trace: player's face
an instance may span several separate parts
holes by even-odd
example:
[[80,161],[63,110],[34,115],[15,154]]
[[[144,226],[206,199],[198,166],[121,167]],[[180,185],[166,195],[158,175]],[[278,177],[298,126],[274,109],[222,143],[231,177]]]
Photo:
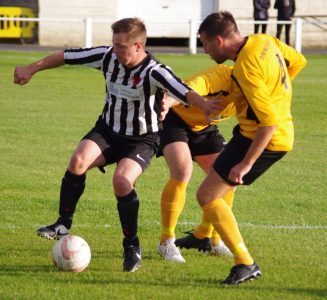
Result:
[[217,36],[217,37],[209,39],[205,33],[201,33],[200,35],[200,39],[203,45],[204,50],[216,63],[220,64],[226,61],[228,58],[223,49],[222,48],[222,43],[223,43],[222,39]]
[[113,34],[112,41],[113,47],[113,51],[116,55],[119,62],[124,65],[128,67],[132,67],[136,65],[138,63],[138,59],[140,42],[133,42],[128,39],[128,37],[127,33],[115,33],[117,34]]

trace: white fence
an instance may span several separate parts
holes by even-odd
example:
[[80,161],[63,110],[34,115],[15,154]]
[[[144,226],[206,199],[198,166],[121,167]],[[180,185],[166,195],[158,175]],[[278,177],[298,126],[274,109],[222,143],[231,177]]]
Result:
[[[77,22],[84,24],[84,34],[83,36],[84,40],[82,44],[86,47],[91,47],[93,44],[93,36],[94,38],[93,25],[96,23],[105,23],[110,24],[114,21],[109,20],[99,19],[90,17],[84,18],[65,18],[18,18],[0,17],[0,21],[14,21],[41,22],[58,22],[62,23]],[[311,25],[323,25],[327,24],[327,22],[323,21],[307,21],[301,18],[297,18],[292,21],[272,21],[274,20],[266,21],[242,20],[236,20],[240,28],[242,25],[267,24],[291,24],[295,25],[294,38],[294,46],[298,51],[302,52],[302,39],[303,25],[307,23]],[[190,20],[188,24],[189,32],[185,32],[185,37],[188,37],[189,41],[189,51],[192,55],[197,53],[197,30],[200,24],[199,21]],[[147,24],[149,28],[152,25]],[[175,24],[170,24],[168,25],[172,26]]]

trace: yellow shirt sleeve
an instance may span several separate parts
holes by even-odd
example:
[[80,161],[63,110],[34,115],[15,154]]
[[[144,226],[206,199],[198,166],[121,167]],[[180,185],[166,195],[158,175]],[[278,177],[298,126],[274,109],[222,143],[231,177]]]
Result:
[[[208,101],[220,93],[227,95],[228,94],[232,83],[231,76],[232,68],[225,65],[216,65],[208,69],[200,72],[186,79],[185,82],[188,86],[202,96],[208,99]],[[173,107],[174,112],[194,131],[198,131],[203,129],[209,125],[206,117],[201,109],[195,106],[185,107],[181,105]],[[213,115],[210,124],[214,124],[228,118],[236,113],[234,103],[230,103],[222,106],[225,107],[214,116]]]

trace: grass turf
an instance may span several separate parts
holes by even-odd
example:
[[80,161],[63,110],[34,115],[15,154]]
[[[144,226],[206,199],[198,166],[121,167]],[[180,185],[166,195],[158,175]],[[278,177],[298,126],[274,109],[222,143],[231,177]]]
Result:
[[[172,264],[161,260],[157,252],[157,245],[160,234],[160,194],[168,174],[163,158],[153,159],[151,166],[140,178],[137,184],[137,191],[141,200],[139,231],[143,252],[143,262],[140,270],[132,274],[122,273],[122,254],[120,226],[111,184],[113,167],[108,167],[105,175],[94,169],[88,173],[86,190],[78,206],[72,233],[84,237],[91,246],[92,258],[89,268],[84,272],[77,274],[59,272],[52,265],[51,252],[54,243],[37,237],[34,230],[39,226],[54,222],[57,217],[60,182],[68,163],[71,154],[80,139],[93,125],[102,108],[104,93],[104,83],[100,72],[84,68],[67,66],[37,74],[28,85],[20,87],[12,83],[14,66],[29,63],[47,53],[2,52],[0,54],[0,151],[1,155],[0,166],[0,299],[207,299],[211,298],[236,299],[323,299],[327,296],[326,283],[327,264],[326,258],[327,225],[325,200],[327,193],[326,185],[327,113],[327,56],[308,56],[308,65],[294,82],[293,113],[296,133],[294,150],[250,187],[240,187],[236,194],[234,211],[244,238],[252,254],[262,269],[263,276],[260,280],[235,287],[225,287],[218,283],[227,276],[233,260],[227,258],[207,257],[191,250],[182,251],[186,264]],[[179,222],[176,233],[179,238],[184,231],[195,227],[201,219],[201,211],[195,199],[195,190],[203,178],[202,172],[195,166],[193,177],[188,189],[188,200]],[[213,64],[205,55],[156,55],[160,60],[171,67],[182,77]],[[234,121],[228,121],[221,124],[221,130],[228,140]]]

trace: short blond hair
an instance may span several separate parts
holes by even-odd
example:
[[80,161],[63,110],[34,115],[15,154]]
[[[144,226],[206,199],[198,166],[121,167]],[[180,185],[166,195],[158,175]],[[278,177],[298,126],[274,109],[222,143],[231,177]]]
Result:
[[128,35],[128,39],[132,41],[133,42],[139,39],[145,45],[147,37],[147,34],[146,27],[143,21],[138,18],[134,17],[136,18],[126,18],[119,20],[112,24],[111,28],[113,33],[115,34],[120,33],[127,33]]

